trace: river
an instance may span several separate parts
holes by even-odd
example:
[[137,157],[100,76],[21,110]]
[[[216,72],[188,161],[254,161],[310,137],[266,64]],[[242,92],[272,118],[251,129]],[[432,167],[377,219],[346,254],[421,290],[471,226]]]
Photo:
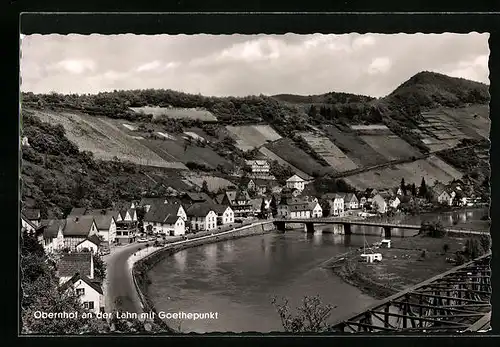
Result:
[[[290,302],[292,307],[296,307],[305,295],[319,295],[324,303],[328,303],[334,306],[330,320],[333,322],[346,315],[361,311],[375,300],[342,281],[329,270],[322,268],[321,264],[333,257],[354,248],[363,246],[365,239],[369,243],[381,240],[380,235],[369,235],[380,231],[368,229],[365,235],[353,235],[347,236],[321,232],[321,228],[314,234],[307,234],[298,229],[281,234],[274,233],[205,245],[181,251],[162,261],[148,273],[152,283],[149,287],[149,294],[158,311],[194,313],[199,312],[217,312],[217,319],[169,321],[170,326],[180,327],[183,332],[245,332],[252,331],[265,332],[282,330],[280,319],[271,302],[273,296],[280,298],[286,297]],[[416,216],[404,216],[401,222],[416,224],[424,220],[435,220],[439,218],[444,225],[458,227],[461,222],[472,229],[482,229],[480,218],[485,214],[485,208],[476,210]]]

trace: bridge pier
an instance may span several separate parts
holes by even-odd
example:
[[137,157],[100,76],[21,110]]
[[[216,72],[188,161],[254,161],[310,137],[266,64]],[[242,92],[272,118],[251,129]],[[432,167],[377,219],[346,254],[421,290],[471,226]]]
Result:
[[352,233],[351,224],[349,223],[343,223],[344,235],[351,235]]
[[314,233],[315,229],[314,228],[314,223],[305,223],[304,230],[305,232],[310,233]]
[[383,226],[384,234],[385,239],[391,239],[391,233],[392,227],[390,226]]
[[285,232],[286,230],[286,223],[284,222],[275,222],[276,228],[278,231]]

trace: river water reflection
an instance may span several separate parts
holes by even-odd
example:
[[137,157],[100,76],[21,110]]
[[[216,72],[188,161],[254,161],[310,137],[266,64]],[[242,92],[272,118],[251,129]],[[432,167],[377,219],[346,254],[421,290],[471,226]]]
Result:
[[[166,258],[150,271],[149,276],[152,281],[149,293],[158,311],[173,312],[218,312],[218,320],[185,320],[180,323],[183,332],[199,332],[226,331],[237,332],[254,331],[265,332],[282,330],[280,319],[271,302],[272,296],[287,297],[293,307],[297,306],[304,295],[319,295],[324,302],[336,306],[330,320],[335,321],[340,317],[361,311],[375,300],[349,285],[320,265],[329,259],[345,252],[352,248],[362,247],[365,239],[369,243],[381,240],[380,235],[352,235],[348,236],[317,232],[313,234],[306,234],[298,229],[284,234],[274,233],[205,245],[184,250]],[[480,218],[485,211],[471,213],[469,217],[465,213],[465,218]],[[175,328],[180,322],[169,321]]]

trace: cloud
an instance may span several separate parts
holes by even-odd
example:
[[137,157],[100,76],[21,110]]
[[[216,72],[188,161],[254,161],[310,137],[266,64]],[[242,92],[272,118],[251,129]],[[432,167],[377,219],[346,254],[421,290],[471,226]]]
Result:
[[384,73],[388,72],[391,67],[392,63],[390,58],[386,57],[378,57],[374,59],[373,59],[369,66],[368,67],[368,73],[371,74],[377,74]]
[[243,96],[253,94],[273,94],[288,93],[309,95],[334,91],[375,96],[384,96],[415,74],[423,70],[441,72],[446,74],[488,82],[488,34],[471,33],[467,34],[354,34],[336,35],[311,34],[307,35],[288,34],[282,35],[117,35],[28,35],[21,40],[22,55],[21,62],[22,90],[38,93],[54,91],[61,92],[94,93],[107,90],[126,89],[163,88],[216,96]]
[[63,70],[72,74],[82,74],[85,72],[90,72],[94,70],[96,66],[92,60],[86,59],[68,59],[60,61],[49,67],[49,69],[62,71]]

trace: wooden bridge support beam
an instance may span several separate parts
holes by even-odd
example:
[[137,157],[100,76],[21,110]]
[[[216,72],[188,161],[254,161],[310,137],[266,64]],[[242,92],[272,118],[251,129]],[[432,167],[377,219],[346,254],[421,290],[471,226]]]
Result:
[[305,223],[305,232],[310,233],[314,233],[315,229],[314,228],[314,223]]

